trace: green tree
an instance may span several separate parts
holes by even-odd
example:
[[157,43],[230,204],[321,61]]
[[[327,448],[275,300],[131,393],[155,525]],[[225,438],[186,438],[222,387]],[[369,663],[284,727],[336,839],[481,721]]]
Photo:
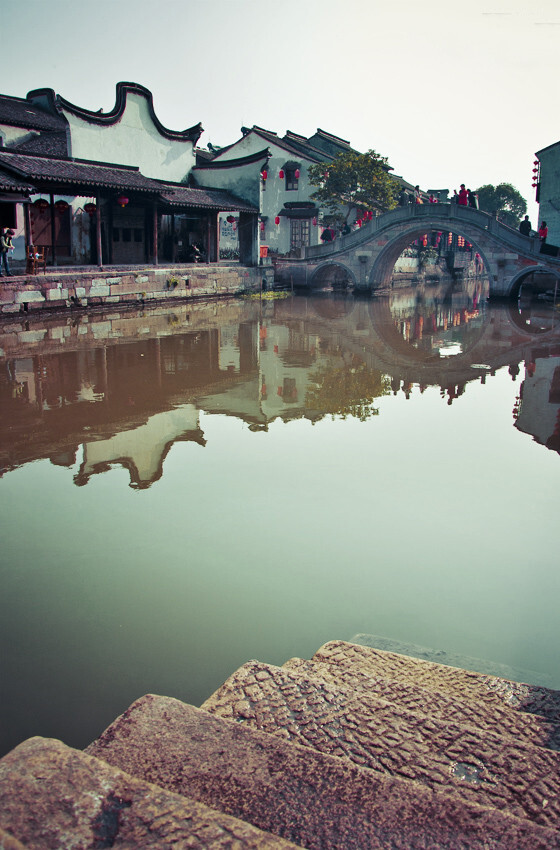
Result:
[[378,414],[379,410],[373,404],[375,398],[390,394],[390,379],[377,370],[369,368],[354,355],[352,363],[341,365],[334,362],[318,366],[310,377],[311,384],[306,394],[305,404],[307,408],[325,414],[338,415],[345,420],[349,415],[364,421]]
[[480,209],[493,215],[497,215],[499,220],[513,228],[517,229],[520,221],[527,211],[527,203],[518,191],[510,183],[502,183],[495,186],[487,183],[476,190]]
[[327,216],[330,222],[345,220],[345,215],[341,208],[346,207],[355,207],[374,212],[378,210],[385,211],[395,207],[399,186],[393,177],[389,174],[387,158],[380,156],[372,149],[363,154],[351,151],[341,153],[330,163],[313,164],[309,168],[309,178],[312,185],[318,187],[311,197],[316,200],[328,211]]

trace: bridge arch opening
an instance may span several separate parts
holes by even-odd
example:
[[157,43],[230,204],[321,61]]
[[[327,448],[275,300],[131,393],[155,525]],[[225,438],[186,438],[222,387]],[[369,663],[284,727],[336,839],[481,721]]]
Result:
[[324,289],[342,292],[354,288],[356,281],[354,275],[350,269],[342,263],[332,262],[327,262],[317,268],[314,272],[309,282],[310,286],[314,289]]
[[448,223],[437,226],[418,223],[392,238],[380,253],[370,271],[369,286],[371,290],[390,287],[402,282],[423,280],[437,282],[444,278],[461,279],[468,277],[483,277],[489,274],[489,266],[482,248],[472,239],[455,227],[451,230]]
[[552,298],[555,292],[560,292],[560,270],[556,271],[542,266],[533,266],[523,270],[512,279],[510,290],[510,296],[512,300],[519,301],[529,300],[537,296],[545,297],[549,294]]

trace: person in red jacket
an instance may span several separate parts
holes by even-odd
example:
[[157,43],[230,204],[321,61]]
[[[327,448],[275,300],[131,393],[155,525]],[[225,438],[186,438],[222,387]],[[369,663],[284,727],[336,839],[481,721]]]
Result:
[[548,229],[546,221],[543,221],[540,226],[539,228],[538,235],[541,241],[541,244],[546,242],[546,241],[548,234]]
[[458,194],[458,204],[464,206],[468,206],[468,193],[465,187],[465,184],[461,184],[459,193]]

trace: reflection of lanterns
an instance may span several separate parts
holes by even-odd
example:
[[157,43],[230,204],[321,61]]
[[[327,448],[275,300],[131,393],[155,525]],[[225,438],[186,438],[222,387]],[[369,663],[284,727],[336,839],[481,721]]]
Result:
[[299,179],[300,177],[300,171],[297,167],[294,173],[295,179]]
[[129,202],[129,198],[123,195],[121,195],[117,198],[117,202],[123,209]]
[[280,221],[280,217],[278,216],[276,216],[275,219],[275,225],[279,225]]
[[284,170],[282,169],[279,170],[279,175],[278,175],[280,179],[284,179]]
[[69,205],[66,201],[62,200],[59,200],[55,202],[54,206],[58,213],[62,215],[63,214],[68,210],[69,206]]
[[235,221],[235,217],[232,215],[228,215],[230,216],[227,216],[226,220],[228,223],[232,223]]
[[96,211],[97,208],[95,203],[90,202],[86,204],[85,203],[84,210],[88,215],[92,217],[95,215]]
[[263,169],[261,173],[263,182],[266,182],[268,175],[267,170],[265,169]]
[[33,206],[37,208],[40,213],[44,213],[49,207],[49,203],[45,198],[40,198],[33,202]]

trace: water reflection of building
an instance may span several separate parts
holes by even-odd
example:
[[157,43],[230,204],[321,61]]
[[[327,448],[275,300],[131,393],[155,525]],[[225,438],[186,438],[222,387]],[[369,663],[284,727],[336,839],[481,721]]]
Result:
[[537,442],[560,453],[560,356],[553,357],[537,357],[533,360],[525,363],[525,376],[520,388],[520,394],[514,413],[516,426],[520,431],[532,435]]
[[80,463],[75,482],[84,485],[93,475],[119,465],[129,470],[131,486],[146,487],[161,477],[165,458],[175,441],[189,441],[205,446],[198,412],[220,413],[243,419],[252,430],[266,430],[272,421],[305,418],[313,422],[331,413],[366,418],[376,413],[375,400],[392,391],[410,398],[432,385],[440,388],[443,401],[449,404],[461,396],[471,381],[484,381],[505,365],[514,377],[521,361],[527,364],[522,398],[516,412],[518,429],[534,434],[538,441],[555,448],[558,407],[558,337],[543,318],[474,302],[469,288],[454,293],[407,293],[370,302],[346,298],[296,298],[273,302],[242,302],[204,307],[198,317],[179,311],[106,315],[102,321],[59,325],[22,325],[16,339],[13,326],[0,332],[4,368],[0,372],[0,460],[3,471],[43,457],[68,468]]

